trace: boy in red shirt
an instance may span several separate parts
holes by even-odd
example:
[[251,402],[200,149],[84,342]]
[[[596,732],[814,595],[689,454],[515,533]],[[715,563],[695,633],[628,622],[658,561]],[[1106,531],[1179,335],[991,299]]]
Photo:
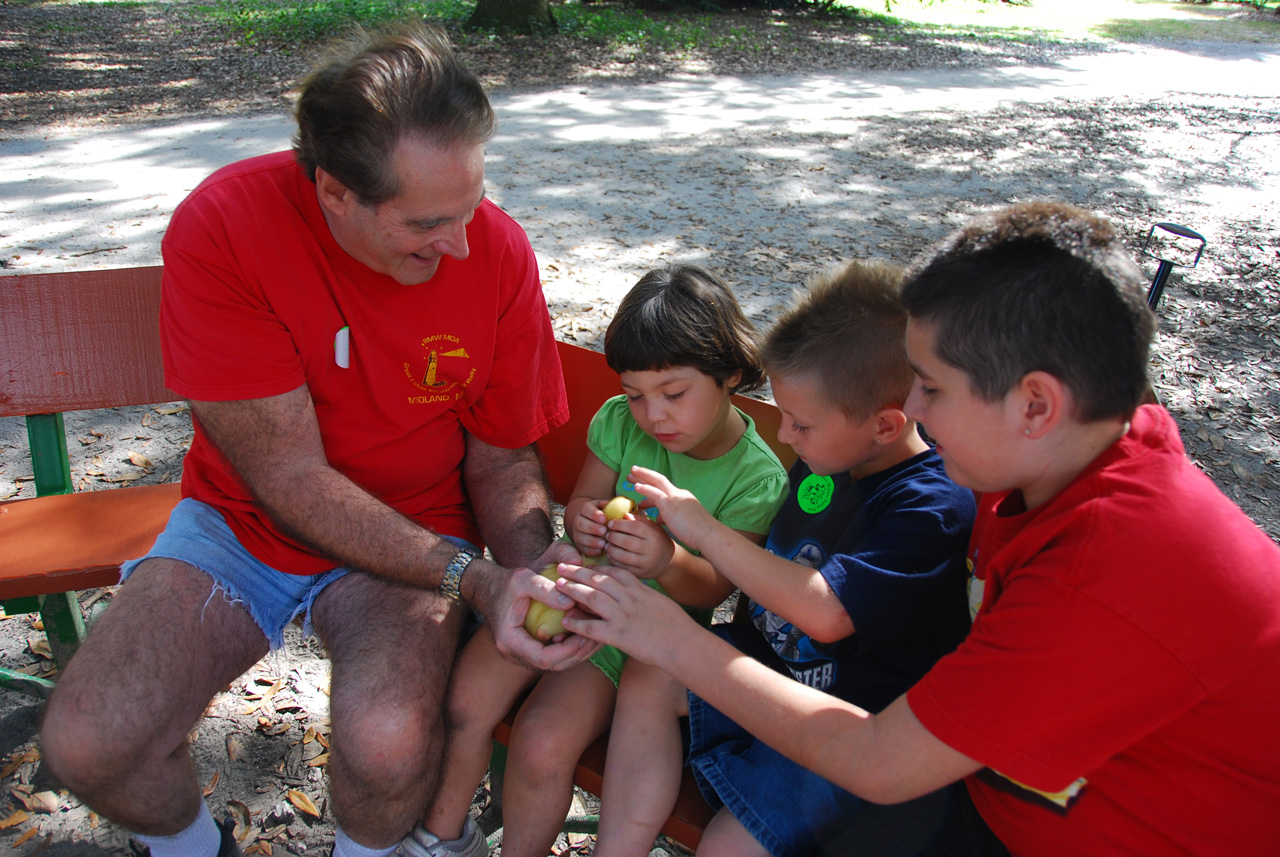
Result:
[[743,658],[646,597],[624,574],[595,570],[573,571],[563,588],[601,618],[570,620],[565,626],[663,668],[775,748],[866,799],[899,802],[963,777],[979,814],[1011,851],[1019,855],[1271,853],[1280,839],[1280,680],[1280,550],[1186,459],[1174,422],[1160,406],[1142,404],[1154,318],[1144,301],[1141,279],[1110,224],[1070,206],[1038,203],[1014,207],[961,229],[913,266],[902,292],[910,320],[906,346],[918,379],[905,411],[933,436],[951,478],[981,494],[969,555],[974,626],[966,641],[878,716],[836,703]]

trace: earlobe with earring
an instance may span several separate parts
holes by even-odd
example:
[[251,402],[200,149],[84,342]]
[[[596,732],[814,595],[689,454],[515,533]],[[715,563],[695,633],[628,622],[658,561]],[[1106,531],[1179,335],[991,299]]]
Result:
[[1030,436],[1031,432],[1031,428],[1024,428],[1024,435]]

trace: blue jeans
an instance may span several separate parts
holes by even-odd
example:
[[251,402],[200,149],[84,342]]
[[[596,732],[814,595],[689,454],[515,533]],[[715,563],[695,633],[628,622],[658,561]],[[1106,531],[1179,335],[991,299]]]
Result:
[[[216,508],[191,498],[184,498],[174,509],[164,530],[146,556],[122,564],[122,580],[126,579],[142,561],[154,558],[167,558],[181,561],[199,569],[212,578],[211,598],[220,593],[228,603],[239,604],[247,610],[274,650],[283,647],[283,629],[295,619],[302,616],[304,633],[311,634],[311,610],[316,598],[326,587],[350,573],[352,568],[339,566],[315,575],[296,575],[280,571],[261,562],[243,547]],[[462,547],[478,550],[464,540],[448,536],[442,537]]]

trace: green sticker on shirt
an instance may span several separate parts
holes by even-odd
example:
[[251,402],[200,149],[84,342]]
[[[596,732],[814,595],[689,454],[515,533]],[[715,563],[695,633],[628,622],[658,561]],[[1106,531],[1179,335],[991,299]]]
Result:
[[825,510],[830,504],[834,491],[834,480],[829,476],[822,476],[815,474],[810,474],[800,484],[797,496],[800,509],[807,513],[814,514]]

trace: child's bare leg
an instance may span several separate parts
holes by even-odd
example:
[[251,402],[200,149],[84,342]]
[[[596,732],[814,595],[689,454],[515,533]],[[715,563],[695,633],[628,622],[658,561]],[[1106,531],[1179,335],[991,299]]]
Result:
[[571,806],[573,769],[585,748],[609,727],[617,692],[611,680],[589,661],[562,672],[545,674],[522,706],[513,729],[503,793],[503,857],[546,857]]
[[537,679],[539,673],[509,662],[498,652],[490,628],[482,626],[464,648],[455,661],[446,704],[446,722],[448,730],[440,785],[425,818],[424,827],[444,841],[459,838],[476,789],[483,778],[491,756],[493,729],[514,703],[520,693]]
[[594,854],[598,857],[643,857],[647,855],[677,800],[683,767],[683,749],[678,718],[689,713],[686,689],[663,671],[630,659],[622,672],[605,768],[599,836]]
[[770,857],[769,853],[754,836],[747,831],[728,809],[722,808],[713,818],[704,832],[697,850],[697,857]]

